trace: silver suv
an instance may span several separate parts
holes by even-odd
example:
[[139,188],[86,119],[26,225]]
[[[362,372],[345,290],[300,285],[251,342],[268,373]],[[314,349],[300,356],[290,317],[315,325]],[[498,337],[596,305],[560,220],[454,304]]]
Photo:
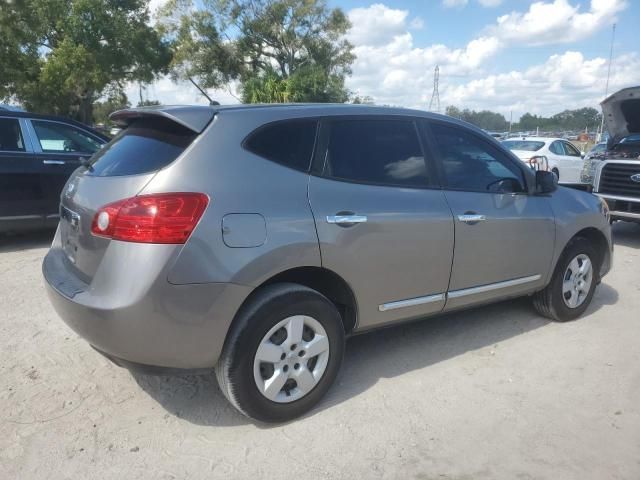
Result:
[[161,107],[118,111],[111,117],[126,128],[71,177],[61,195],[61,222],[42,267],[52,304],[68,325],[119,365],[150,370],[186,371],[215,368],[222,392],[245,415],[263,421],[284,421],[305,413],[325,394],[337,375],[347,336],[400,322],[527,294],[541,314],[559,322],[574,319],[585,311],[601,278],[610,268],[612,247],[607,205],[591,194],[558,187],[551,172],[534,172],[483,131],[452,118],[404,109],[341,105],[280,105],[266,106]]

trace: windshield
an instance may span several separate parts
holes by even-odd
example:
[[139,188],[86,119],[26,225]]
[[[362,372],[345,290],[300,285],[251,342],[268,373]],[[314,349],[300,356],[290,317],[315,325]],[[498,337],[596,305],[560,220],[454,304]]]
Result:
[[544,142],[538,141],[514,140],[510,140],[502,142],[505,147],[511,150],[536,151],[540,150],[544,146]]

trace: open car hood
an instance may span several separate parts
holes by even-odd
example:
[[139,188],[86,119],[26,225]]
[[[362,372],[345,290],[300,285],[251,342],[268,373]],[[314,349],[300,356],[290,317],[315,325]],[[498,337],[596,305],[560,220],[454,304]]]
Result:
[[631,134],[640,133],[640,86],[636,86],[623,89],[611,95],[601,103],[602,110],[605,120],[607,130],[609,134],[608,148],[610,148],[625,137]]
[[163,117],[179,124],[197,133],[201,133],[212,119],[216,112],[215,109],[209,106],[154,106],[150,107],[144,107],[125,109],[114,112],[110,115],[110,119],[120,126],[125,127],[137,119],[150,116]]

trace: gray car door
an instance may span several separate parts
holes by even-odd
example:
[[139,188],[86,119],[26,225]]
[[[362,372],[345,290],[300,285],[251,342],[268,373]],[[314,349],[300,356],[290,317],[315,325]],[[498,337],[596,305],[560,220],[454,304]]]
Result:
[[555,221],[548,197],[528,193],[524,171],[525,167],[484,136],[464,127],[445,122],[431,121],[429,143],[433,147],[440,169],[446,197],[454,216],[455,226],[455,251],[448,294],[447,310],[502,297],[516,295],[534,290],[543,286],[552,259],[555,235]]
[[453,219],[443,193],[437,186],[437,178],[429,160],[425,159],[416,121],[410,118],[363,117],[354,118],[336,118],[323,121],[314,163],[315,175],[310,176],[309,197],[319,239],[323,266],[341,275],[353,289],[358,305],[358,326],[360,330],[394,321],[442,311],[453,255]]

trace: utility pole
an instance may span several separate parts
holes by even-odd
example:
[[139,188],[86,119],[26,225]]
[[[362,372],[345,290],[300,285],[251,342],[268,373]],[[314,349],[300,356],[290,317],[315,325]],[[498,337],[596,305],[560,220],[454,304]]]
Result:
[[[608,96],[609,82],[611,69],[613,52],[615,35],[616,24],[614,23],[612,26],[612,34],[611,39],[609,60],[608,67],[606,82],[605,91],[605,100]],[[597,140],[600,141],[602,137],[603,132],[604,120],[604,115],[602,115],[600,130],[597,136]]]
[[[429,111],[434,111],[438,113],[440,112],[439,84],[439,67],[437,64],[434,71],[433,91],[429,105]],[[433,108],[435,104],[435,111]]]
[[509,129],[509,133],[510,135],[512,131],[512,127],[513,113],[511,109],[510,114]]

